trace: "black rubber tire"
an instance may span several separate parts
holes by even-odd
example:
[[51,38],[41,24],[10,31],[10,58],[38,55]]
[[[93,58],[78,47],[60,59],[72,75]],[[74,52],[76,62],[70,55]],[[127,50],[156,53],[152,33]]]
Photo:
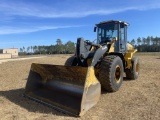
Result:
[[131,80],[136,80],[138,78],[140,71],[140,67],[139,58],[135,57],[133,57],[131,61],[132,63],[132,69],[126,69],[126,79]]
[[77,60],[75,56],[70,56],[72,57],[69,57],[66,61],[64,65],[67,66],[76,66],[77,64]]
[[[122,61],[120,57],[118,56],[112,55],[108,55],[110,56],[106,56],[102,61],[100,68],[99,74],[99,78],[98,78],[101,84],[103,90],[110,92],[113,92],[118,91],[121,86],[121,85],[123,81],[123,76],[124,70]],[[119,71],[119,75],[118,80],[116,79],[117,67],[118,66],[120,70]]]

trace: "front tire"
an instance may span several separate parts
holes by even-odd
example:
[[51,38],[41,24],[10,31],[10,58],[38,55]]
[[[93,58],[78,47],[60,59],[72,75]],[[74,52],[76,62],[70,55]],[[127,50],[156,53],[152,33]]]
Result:
[[110,55],[108,56],[107,56],[103,59],[100,67],[99,76],[99,80],[101,84],[103,90],[105,90],[109,92],[113,92],[118,91],[121,86],[123,79],[123,74],[124,70],[122,61],[120,57],[118,56]]

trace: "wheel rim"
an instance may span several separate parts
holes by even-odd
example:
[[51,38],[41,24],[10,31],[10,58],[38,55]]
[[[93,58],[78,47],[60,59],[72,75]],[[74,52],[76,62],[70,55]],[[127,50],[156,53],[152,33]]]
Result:
[[115,79],[116,83],[119,83],[121,78],[121,69],[119,65],[117,65],[115,71]]
[[139,64],[137,62],[136,67],[136,71],[138,74],[139,68]]

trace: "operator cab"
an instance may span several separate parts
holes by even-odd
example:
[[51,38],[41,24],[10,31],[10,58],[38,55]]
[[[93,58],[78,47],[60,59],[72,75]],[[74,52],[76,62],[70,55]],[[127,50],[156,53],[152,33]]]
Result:
[[95,25],[97,26],[94,28],[95,33],[97,28],[97,44],[104,44],[108,42],[114,41],[114,51],[117,52],[125,53],[126,51],[127,35],[127,29],[128,23],[127,23],[123,21],[118,21],[112,20],[108,21],[100,22],[101,23]]

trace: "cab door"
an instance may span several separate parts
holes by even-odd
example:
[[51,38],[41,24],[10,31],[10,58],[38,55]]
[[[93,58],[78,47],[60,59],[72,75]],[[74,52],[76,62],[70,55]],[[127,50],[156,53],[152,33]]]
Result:
[[120,25],[120,52],[122,53],[126,53],[126,49],[127,35],[127,26],[122,23]]

